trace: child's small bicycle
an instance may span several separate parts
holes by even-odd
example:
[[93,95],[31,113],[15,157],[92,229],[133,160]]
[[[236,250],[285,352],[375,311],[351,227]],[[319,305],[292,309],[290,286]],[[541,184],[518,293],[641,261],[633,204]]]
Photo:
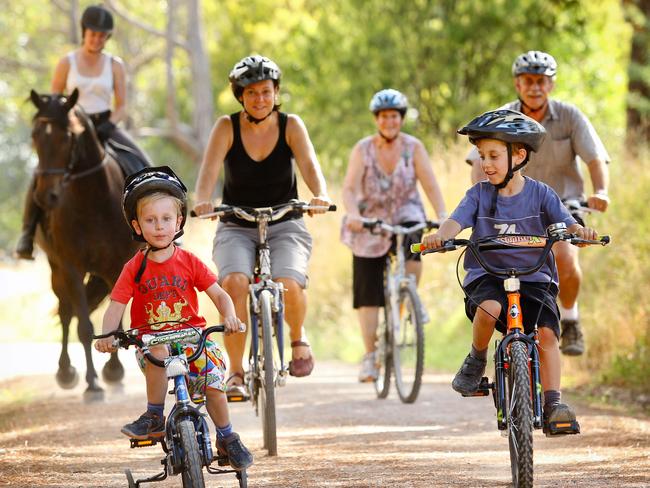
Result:
[[[188,329],[148,334],[138,337],[138,329],[124,331],[118,330],[106,334],[94,336],[95,339],[115,337],[114,346],[126,348],[133,345],[140,348],[144,356],[154,365],[165,368],[167,377],[173,380],[174,386],[172,392],[177,400],[167,418],[164,437],[141,440],[131,439],[131,448],[148,447],[160,443],[166,456],[161,460],[163,471],[151,477],[135,480],[129,468],[125,470],[129,488],[137,488],[145,483],[161,481],[172,475],[181,474],[183,488],[205,488],[203,465],[210,474],[236,473],[240,488],[247,487],[247,470],[236,471],[232,469],[214,468],[210,465],[216,460],[219,467],[229,465],[227,457],[219,454],[215,456],[211,444],[209,427],[205,419],[206,415],[190,402],[203,404],[204,399],[190,399],[186,377],[189,372],[189,364],[195,360],[203,353],[208,336],[214,332],[224,332],[224,325],[217,325],[202,330]],[[164,360],[159,360],[150,353],[149,347],[168,344],[171,350],[170,355]],[[180,343],[189,343],[197,344],[197,349],[190,357],[186,356]]]
[[[411,246],[412,252],[430,253],[451,251],[461,247],[468,248],[482,268],[491,275],[504,279],[504,287],[508,298],[507,323],[507,332],[501,340],[497,340],[494,354],[495,370],[495,379],[492,383],[484,376],[475,394],[463,396],[488,396],[491,389],[497,413],[497,428],[508,437],[513,484],[515,488],[533,487],[533,430],[543,428],[547,436],[581,433],[578,422],[554,422],[544,426],[537,323],[530,334],[524,334],[520,296],[520,276],[531,274],[539,270],[545,264],[554,243],[564,240],[573,244],[599,244],[604,246],[610,242],[609,235],[594,241],[582,239],[566,232],[566,224],[552,224],[547,230],[548,236],[505,234],[483,238],[476,241],[464,239],[452,239],[445,242],[443,247],[435,249],[422,249],[419,243]],[[533,265],[524,269],[501,269],[492,267],[481,253],[486,251],[521,248],[541,248],[539,260]]]
[[417,291],[417,286],[414,274],[406,274],[406,259],[404,251],[404,241],[407,236],[420,230],[428,231],[439,227],[438,223],[431,221],[421,222],[411,226],[391,225],[377,219],[369,219],[363,218],[363,226],[372,232],[383,231],[395,236],[395,252],[390,252],[386,260],[384,276],[384,293],[385,297],[384,316],[377,330],[377,361],[379,373],[374,383],[378,399],[386,398],[389,392],[391,375],[395,375],[395,382],[399,398],[405,403],[413,403],[417,398],[421,385],[424,363],[424,326],[429,320]]

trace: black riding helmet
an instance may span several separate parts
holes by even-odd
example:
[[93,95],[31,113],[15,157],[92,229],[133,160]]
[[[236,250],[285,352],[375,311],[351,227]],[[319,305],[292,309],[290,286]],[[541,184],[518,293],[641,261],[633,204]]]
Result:
[[[517,111],[506,109],[489,111],[477,117],[456,132],[468,136],[471,143],[475,145],[479,139],[494,139],[504,142],[507,148],[508,164],[508,171],[503,181],[495,185],[495,190],[491,213],[494,214],[496,207],[496,197],[499,189],[504,188],[512,178],[515,172],[521,169],[527,164],[531,151],[536,152],[541,145],[546,135],[546,130],[542,125],[533,119]],[[522,144],[526,148],[527,154],[523,161],[513,168],[512,161],[512,143]]]
[[182,203],[181,210],[182,216],[182,220],[179,231],[175,235],[174,239],[179,238],[183,233],[183,229],[187,215],[187,189],[180,179],[169,166],[160,166],[158,167],[147,167],[127,177],[124,188],[122,205],[124,217],[132,231],[133,239],[141,242],[145,242],[143,236],[137,234],[132,224],[132,220],[137,220],[137,204],[140,199],[146,195],[156,192],[164,192],[179,199]]
[[109,10],[100,5],[94,5],[86,8],[83,13],[81,19],[81,25],[82,33],[87,29],[98,32],[111,32],[114,27],[113,17]]

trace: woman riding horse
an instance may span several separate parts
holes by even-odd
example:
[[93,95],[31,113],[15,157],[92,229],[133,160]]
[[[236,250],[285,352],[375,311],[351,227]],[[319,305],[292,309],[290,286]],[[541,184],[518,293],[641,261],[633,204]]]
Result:
[[[110,12],[101,6],[89,6],[84,12],[81,20],[82,46],[61,58],[56,67],[51,86],[52,94],[72,93],[75,88],[79,90],[78,102],[90,117],[101,142],[106,143],[119,155],[118,160],[125,174],[129,175],[151,164],[148,158],[137,146],[128,134],[115,125],[126,118],[126,77],[124,65],[121,59],[102,52],[106,42],[111,36],[113,28],[113,18]],[[33,199],[33,181],[26,195],[22,234],[16,246],[16,256],[23,259],[32,259],[34,234],[38,223],[42,216],[42,210]],[[111,112],[111,99],[113,99],[113,109]]]

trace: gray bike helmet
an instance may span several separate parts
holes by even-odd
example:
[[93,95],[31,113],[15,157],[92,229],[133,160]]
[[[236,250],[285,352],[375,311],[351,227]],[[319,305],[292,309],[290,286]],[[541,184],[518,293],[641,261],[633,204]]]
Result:
[[397,90],[388,88],[375,93],[370,102],[369,108],[372,113],[376,115],[380,110],[398,110],[403,118],[408,108],[408,102],[406,96]]
[[145,242],[143,236],[137,234],[132,224],[132,220],[137,220],[137,202],[145,195],[160,191],[167,193],[179,199],[182,203],[181,212],[183,218],[179,230],[173,239],[179,238],[183,233],[183,229],[187,215],[187,188],[169,166],[160,166],[158,167],[148,167],[128,176],[125,182],[123,194],[123,214],[128,224],[132,231],[133,239],[141,242]]
[[114,27],[113,15],[107,9],[100,5],[94,5],[86,8],[83,13],[81,19],[81,25],[82,33],[87,29],[98,32],[111,32]]
[[557,72],[557,64],[552,55],[541,51],[529,51],[518,56],[512,66],[512,73],[514,77],[523,74],[538,74],[545,75],[554,79]]

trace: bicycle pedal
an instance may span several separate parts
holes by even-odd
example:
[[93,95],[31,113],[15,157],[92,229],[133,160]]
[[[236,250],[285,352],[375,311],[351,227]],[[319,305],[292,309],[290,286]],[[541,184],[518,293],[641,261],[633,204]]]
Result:
[[486,377],[482,377],[481,381],[476,391],[472,393],[468,394],[462,394],[463,397],[478,397],[489,396],[491,389],[494,385],[489,383],[489,379]]
[[131,438],[130,441],[130,448],[135,448],[148,447],[155,446],[159,441],[159,439],[152,438],[146,439],[135,439]]
[[543,431],[547,437],[580,434],[580,426],[578,422],[574,420],[575,421],[565,421],[551,422],[545,425]]
[[229,466],[230,464],[228,457],[223,455],[218,455],[213,458],[213,463],[216,459],[218,466]]
[[228,395],[226,400],[230,403],[235,403],[246,402],[250,399],[250,395]]

